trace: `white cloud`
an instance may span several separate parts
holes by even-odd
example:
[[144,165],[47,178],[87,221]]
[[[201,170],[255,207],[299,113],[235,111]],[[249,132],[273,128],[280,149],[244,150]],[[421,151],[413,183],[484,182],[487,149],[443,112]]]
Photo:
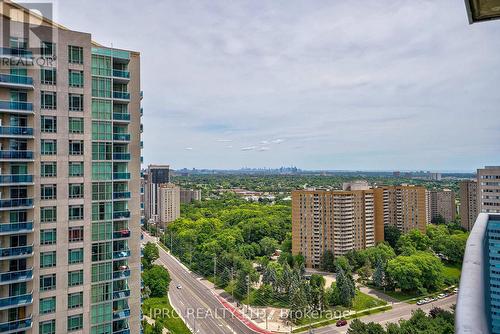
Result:
[[185,150],[190,151],[194,149],[191,147],[186,147]]
[[250,151],[256,149],[256,147],[254,146],[249,146],[245,147],[243,147],[242,146],[241,151]]

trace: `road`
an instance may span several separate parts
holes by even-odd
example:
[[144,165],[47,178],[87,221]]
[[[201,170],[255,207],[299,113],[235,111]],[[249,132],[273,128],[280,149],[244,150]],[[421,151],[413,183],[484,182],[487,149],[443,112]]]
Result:
[[[169,294],[170,302],[177,311],[181,313],[183,318],[194,332],[201,334],[255,334],[255,332],[248,328],[229,312],[225,310],[209,289],[203,283],[199,281],[199,277],[189,272],[175,259],[161,247],[159,247],[159,257],[158,261],[168,269],[172,280],[170,285]],[[144,242],[155,242],[155,238],[144,232]],[[180,289],[176,288],[179,284],[182,288]]]

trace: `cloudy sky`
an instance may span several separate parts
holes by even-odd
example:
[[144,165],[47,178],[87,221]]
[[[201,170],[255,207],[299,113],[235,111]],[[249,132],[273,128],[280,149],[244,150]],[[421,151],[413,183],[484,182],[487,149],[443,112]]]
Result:
[[74,30],[92,32],[94,40],[106,45],[137,50],[142,54],[142,88],[144,92],[144,163],[169,163],[174,167],[221,168],[297,166],[306,169],[407,170],[416,169],[469,171],[484,165],[500,164],[500,21],[471,25],[467,21],[463,0],[296,1],[292,0],[205,1],[59,0],[56,4],[56,20]]

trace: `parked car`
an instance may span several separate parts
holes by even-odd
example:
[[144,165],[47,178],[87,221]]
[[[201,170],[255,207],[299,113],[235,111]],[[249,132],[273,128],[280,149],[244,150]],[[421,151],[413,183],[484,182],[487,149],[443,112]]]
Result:
[[340,319],[342,320],[338,320],[336,323],[336,326],[339,327],[341,327],[347,325],[347,321],[343,319]]
[[446,295],[442,293],[437,296],[438,299],[442,299],[446,297]]

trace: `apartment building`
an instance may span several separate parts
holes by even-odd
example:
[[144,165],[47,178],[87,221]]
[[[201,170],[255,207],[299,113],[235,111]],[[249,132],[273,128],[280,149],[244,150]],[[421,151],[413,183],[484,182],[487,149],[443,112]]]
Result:
[[160,217],[159,198],[159,189],[161,184],[166,184],[170,183],[171,178],[171,174],[169,165],[155,165],[151,164],[148,167],[146,172],[144,176],[145,180],[145,200],[144,204],[145,208],[145,217],[146,221],[159,222]]
[[8,1],[3,1],[0,5],[1,12],[0,59],[0,333],[123,333],[140,333],[141,306],[140,227],[140,57],[137,52],[107,48],[93,42],[91,34],[72,31]]
[[428,221],[432,222],[440,218],[440,217],[444,219],[446,223],[450,223],[455,221],[457,209],[456,207],[455,194],[452,190],[448,189],[441,190],[432,190],[427,192],[429,206],[428,215]]
[[182,189],[181,187],[180,192],[180,203],[184,204],[188,204],[195,201],[201,201],[201,190],[195,189]]
[[425,233],[427,220],[426,199],[425,187],[397,186],[370,188],[367,182],[356,182],[343,184],[343,190],[325,190],[317,189],[292,191],[292,254],[301,254],[305,257],[306,267],[318,268],[321,263],[321,258],[325,251],[331,250],[336,257],[354,249],[364,249],[384,240],[384,225],[390,225],[397,226],[401,231],[406,232],[416,228]]
[[172,183],[167,183],[159,185],[159,211],[160,223],[163,228],[169,223],[172,222],[180,217],[180,188]]
[[500,213],[500,166],[487,166],[482,169],[478,169],[477,173],[478,191],[478,200],[479,212],[490,213]]
[[473,225],[477,218],[479,212],[478,209],[478,184],[476,180],[466,180],[460,182],[460,212],[461,226],[468,231],[472,230]]

